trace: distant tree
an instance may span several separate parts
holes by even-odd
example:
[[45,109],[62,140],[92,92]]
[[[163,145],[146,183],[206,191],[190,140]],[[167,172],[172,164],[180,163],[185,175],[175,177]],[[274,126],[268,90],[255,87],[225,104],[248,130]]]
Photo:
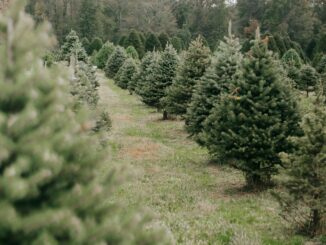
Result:
[[183,48],[183,44],[181,38],[180,38],[176,36],[174,36],[173,38],[172,36],[171,42],[172,46],[178,51],[176,52],[180,52]]
[[300,70],[303,64],[303,62],[299,55],[298,54],[294,49],[290,49],[283,55],[282,60],[283,65],[288,74],[288,77],[292,79],[295,82],[296,86],[299,86],[300,80]]
[[128,38],[124,35],[122,36],[121,36],[118,42],[118,46],[119,45],[122,47],[126,47],[127,39]]
[[149,34],[146,40],[145,47],[146,51],[161,51],[162,49],[161,43],[160,42],[156,35],[153,33],[149,33]]
[[269,36],[268,37],[268,46],[269,50],[273,51],[274,53],[279,54],[281,53],[279,48],[278,47],[275,39],[273,35]]
[[98,30],[98,26],[96,14],[97,10],[95,1],[83,0],[82,0],[79,12],[79,30],[81,37],[86,37],[90,40],[95,36]]
[[132,58],[128,58],[119,70],[114,79],[116,84],[121,88],[124,89],[128,89],[129,82],[133,79],[132,78],[137,71],[137,65],[134,59]]
[[286,178],[283,179],[283,191],[278,193],[274,193],[281,205],[283,218],[288,221],[302,231],[311,236],[316,236],[325,234],[326,228],[325,218],[326,210],[326,166],[325,162],[326,156],[326,108],[321,103],[314,105],[314,111],[305,117],[303,123],[304,136],[300,137],[294,137],[290,139],[296,147],[294,152],[288,154],[282,153],[282,159],[283,165],[286,169]]
[[92,54],[89,52],[90,48],[90,42],[87,37],[84,37],[81,41],[83,49],[84,48],[88,55]]
[[110,42],[106,42],[95,56],[94,61],[94,63],[98,68],[103,69],[104,69],[107,62],[112,53],[114,52],[115,48],[114,44]]
[[170,38],[169,37],[166,33],[161,33],[158,37],[159,40],[161,44],[162,49],[164,50],[169,42]]
[[317,73],[318,71],[321,75],[322,74],[326,73],[326,54],[324,54],[320,59],[319,61],[316,70],[317,68]]
[[280,55],[283,56],[287,50],[286,46],[284,42],[284,40],[280,35],[276,34],[275,36],[274,34],[274,38],[278,48],[280,51]]
[[272,53],[267,49],[267,45],[260,40],[258,30],[257,36],[249,55],[245,58],[243,66],[243,74],[242,79],[236,79],[236,90],[228,93],[216,104],[205,124],[205,142],[210,152],[213,156],[222,157],[233,167],[240,170],[244,173],[246,179],[247,185],[253,188],[261,187],[270,183],[271,177],[278,172],[278,167],[281,163],[280,159],[278,154],[283,151],[287,152],[292,149],[292,145],[286,140],[288,136],[297,135],[300,131],[299,122],[300,118],[296,104],[289,87],[283,83],[285,76],[280,64],[276,63]]
[[203,136],[204,122],[210,114],[212,109],[220,98],[221,94],[226,93],[231,93],[236,90],[235,81],[240,76],[242,61],[241,46],[238,39],[234,38],[230,32],[229,37],[225,37],[225,41],[221,41],[213,57],[211,65],[195,87],[193,96],[186,115],[186,130],[199,144],[204,145],[204,140]]
[[300,71],[300,76],[298,82],[298,88],[301,90],[306,91],[308,97],[310,91],[315,91],[316,87],[317,84],[318,86],[319,76],[316,70],[312,66],[308,65],[303,65]]
[[106,64],[105,69],[105,73],[108,78],[114,78],[117,73],[124,63],[125,61],[128,57],[123,47],[118,46],[109,58]]
[[143,43],[139,33],[134,30],[132,30],[129,35],[125,42],[126,42],[125,45],[128,46],[133,46],[136,50],[140,58],[142,58],[144,55],[145,50],[144,43]]
[[138,52],[137,51],[133,46],[129,46],[126,50],[127,55],[131,58],[138,60],[139,58]]
[[101,38],[97,37],[96,37],[92,40],[92,44],[91,42],[89,50],[90,54],[93,54],[95,50],[96,52],[98,51],[102,48],[103,44],[103,42]]
[[211,62],[210,57],[210,52],[209,48],[205,47],[202,40],[199,36],[196,40],[191,43],[182,63],[181,64],[178,69],[176,77],[173,83],[167,90],[166,97],[162,99],[162,102],[166,111],[170,114],[179,115],[184,115],[186,112],[192,97],[194,87],[198,81],[204,74],[206,70],[209,66]]

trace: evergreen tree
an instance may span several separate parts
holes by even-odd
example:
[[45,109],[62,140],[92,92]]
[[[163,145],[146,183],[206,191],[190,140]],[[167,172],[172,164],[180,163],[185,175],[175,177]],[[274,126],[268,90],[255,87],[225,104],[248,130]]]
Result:
[[85,50],[88,55],[92,54],[90,52],[90,41],[88,40],[89,39],[85,37],[81,40],[82,46]]
[[281,56],[284,55],[287,50],[286,46],[283,39],[280,35],[276,34],[275,36],[274,34],[274,38],[278,48],[280,50],[280,54]]
[[241,46],[238,39],[234,38],[230,32],[229,37],[225,37],[225,42],[221,41],[213,58],[212,64],[198,83],[195,88],[192,100],[187,111],[186,120],[186,129],[195,139],[200,144],[204,144],[204,140],[202,134],[205,121],[209,115],[214,105],[219,99],[222,93],[232,93],[235,89],[234,84],[239,72],[240,72],[242,59],[241,51]]
[[146,40],[145,46],[145,50],[148,51],[161,51],[162,49],[161,43],[160,42],[156,35],[153,33],[149,33],[149,34]]
[[299,79],[298,88],[301,90],[306,91],[308,97],[310,91],[314,91],[315,90],[315,86],[318,85],[319,77],[317,72],[316,71],[312,66],[308,65],[303,65],[300,71],[300,75]]
[[122,67],[119,70],[116,76],[115,77],[115,82],[119,87],[123,89],[127,89],[130,81],[131,81],[138,68],[136,63],[134,59],[130,58],[128,58],[124,63]]
[[161,33],[158,37],[159,40],[161,44],[163,50],[165,49],[169,42],[169,36],[165,33]]
[[34,28],[32,19],[22,12],[24,0],[11,1],[13,7],[10,11],[10,16],[0,16],[0,42],[6,49],[0,48],[1,63],[0,70],[0,139],[0,167],[0,244],[171,244],[168,240],[148,228],[147,222],[140,216],[129,215],[111,202],[112,192],[117,186],[117,170],[115,165],[109,162],[105,153],[99,145],[98,138],[88,130],[94,121],[88,117],[87,111],[72,112],[71,101],[68,94],[62,67],[44,68],[40,57],[53,39],[48,36],[48,25]]
[[134,59],[137,60],[139,59],[139,56],[137,51],[133,46],[129,46],[126,50],[126,52],[128,56],[129,57]]
[[62,58],[66,61],[70,61],[71,56],[77,56],[78,60],[81,61],[87,62],[88,58],[85,50],[82,46],[82,45],[76,32],[72,30],[66,37],[65,39],[65,43],[63,44],[61,48]]
[[321,103],[314,106],[313,113],[305,117],[303,124],[304,136],[300,137],[292,137],[290,139],[296,147],[295,153],[287,154],[282,154],[282,158],[283,164],[286,168],[287,177],[283,183],[284,191],[275,195],[280,203],[282,210],[282,216],[303,231],[312,236],[325,234],[326,228],[325,218],[326,212],[326,166],[325,162],[326,156],[326,108]]
[[268,35],[269,40],[268,45],[269,50],[270,50],[277,54],[280,54],[280,50],[277,45],[276,41],[273,35],[269,36]]
[[278,154],[283,151],[287,151],[291,149],[291,145],[286,141],[288,136],[295,135],[300,132],[299,124],[299,115],[297,111],[297,107],[289,88],[282,82],[285,76],[280,64],[275,59],[265,43],[261,42],[257,30],[257,38],[247,58],[245,58],[243,66],[243,76],[235,82],[236,89],[231,93],[225,95],[213,109],[205,124],[205,142],[212,155],[219,157],[223,156],[234,167],[242,171],[245,175],[248,186],[255,187],[269,183],[272,175],[277,173],[277,166],[281,163]]
[[118,46],[119,45],[122,47],[126,47],[127,45],[126,46],[127,41],[127,37],[125,36],[121,36],[118,42]]
[[179,37],[175,36],[171,39],[171,43],[173,47],[178,51],[176,52],[180,52],[183,48],[183,46],[182,41]]
[[96,1],[82,0],[81,2],[81,6],[79,12],[79,30],[81,37],[86,37],[90,40],[96,35],[98,26],[96,12],[97,14]]
[[292,80],[296,83],[297,87],[300,82],[300,70],[303,64],[303,62],[298,54],[294,49],[290,49],[283,55],[282,60],[283,65],[286,70],[288,74],[288,77],[292,79]]
[[114,44],[110,42],[106,42],[108,43],[105,43],[96,55],[94,61],[95,65],[99,68],[101,69],[105,68],[105,66],[109,58],[113,52],[114,52],[115,48]]
[[156,54],[153,52],[147,52],[143,58],[141,62],[140,66],[137,73],[136,72],[129,84],[129,89],[132,90],[134,90],[139,96],[142,92],[144,83],[143,77],[147,77],[149,71],[148,67],[151,65],[153,57]]
[[93,54],[94,51],[98,51],[102,48],[103,44],[103,41],[98,37],[97,37],[93,39],[91,44],[90,45],[89,51],[90,53],[88,54]]
[[132,30],[129,35],[126,41],[126,46],[133,46],[136,50],[140,58],[142,58],[144,55],[145,50],[144,45],[142,41],[139,33],[134,30]]
[[[162,109],[161,103],[161,99],[166,96],[166,89],[171,85],[176,73],[176,69],[178,64],[178,58],[176,50],[169,44],[161,55],[156,55],[152,60],[152,64],[148,68],[147,76],[143,78],[144,80],[141,95],[143,102],[148,105],[156,107],[158,110]],[[167,113],[163,110],[163,119],[167,119]]]
[[118,46],[109,58],[106,65],[105,69],[105,73],[107,77],[112,78],[117,74],[119,70],[122,66],[127,58],[127,55],[123,47]]
[[182,63],[181,64],[178,69],[176,77],[172,85],[167,89],[166,96],[162,101],[165,108],[168,113],[176,115],[184,115],[186,112],[192,97],[193,91],[195,85],[198,81],[204,74],[206,70],[209,66],[211,61],[210,58],[210,50],[204,46],[202,39],[199,36],[196,40],[191,43]]
[[326,73],[326,54],[324,54],[320,59],[316,68],[317,72],[321,74],[322,74]]

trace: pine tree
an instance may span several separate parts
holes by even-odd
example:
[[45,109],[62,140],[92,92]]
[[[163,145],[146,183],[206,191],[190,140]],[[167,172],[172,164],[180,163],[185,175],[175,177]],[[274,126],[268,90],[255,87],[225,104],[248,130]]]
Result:
[[282,83],[285,76],[280,64],[274,58],[272,52],[268,51],[267,45],[260,41],[258,30],[257,37],[250,52],[244,61],[243,68],[243,76],[236,80],[236,90],[223,96],[213,109],[205,124],[205,142],[210,152],[214,156],[221,157],[228,161],[232,166],[242,171],[245,175],[248,186],[257,187],[269,183],[272,175],[276,174],[278,170],[277,167],[280,163],[280,159],[278,153],[291,149],[291,145],[287,142],[287,137],[299,133],[300,129],[298,125],[299,121],[299,117],[296,104],[290,91],[287,85]]
[[139,33],[134,30],[132,30],[129,35],[126,41],[126,46],[133,46],[136,50],[140,58],[142,58],[144,55],[145,49],[141,39]]
[[318,73],[317,72],[312,66],[308,65],[303,65],[300,71],[300,74],[298,84],[298,88],[301,90],[306,91],[307,95],[307,97],[309,96],[309,92],[313,91],[316,89],[316,85],[318,85],[319,77]]
[[269,40],[268,45],[269,50],[270,50],[277,54],[280,54],[280,49],[278,47],[275,39],[274,36],[270,35],[272,36],[268,36]]
[[170,39],[168,35],[165,33],[161,33],[158,37],[159,40],[161,44],[163,50],[165,49],[169,42],[169,38]]
[[88,55],[92,54],[90,52],[90,41],[88,40],[89,39],[85,37],[81,40],[82,46],[85,50]]
[[282,154],[282,160],[285,167],[287,177],[283,183],[284,191],[275,195],[280,203],[282,210],[282,216],[303,231],[312,236],[325,234],[326,230],[326,178],[326,107],[322,104],[316,104],[312,113],[304,118],[303,126],[304,136],[300,137],[292,137],[290,139],[296,147],[295,152],[288,154]]
[[155,53],[153,52],[147,52],[143,58],[139,67],[138,72],[136,72],[129,84],[129,89],[132,90],[133,90],[139,95],[142,93],[144,81],[143,79],[145,76],[146,78],[149,70],[148,69],[148,68],[151,64],[153,57]]
[[194,90],[194,95],[187,111],[186,120],[186,129],[194,138],[199,144],[203,145],[204,141],[202,134],[205,121],[209,115],[214,105],[219,99],[222,93],[232,93],[235,89],[234,84],[239,72],[240,72],[242,59],[241,46],[238,39],[233,37],[230,30],[229,37],[225,37],[225,42],[221,41],[213,58],[212,64],[198,83]]
[[131,58],[128,58],[124,63],[122,67],[119,70],[116,76],[115,77],[115,82],[119,87],[123,89],[127,89],[129,84],[129,83],[134,75],[137,71],[138,68],[137,67],[135,60]]
[[321,74],[322,74],[326,73],[326,54],[324,54],[320,59],[316,68],[317,72]]
[[[159,110],[162,109],[161,100],[166,94],[166,90],[172,83],[176,73],[176,69],[178,64],[178,58],[176,50],[169,44],[161,55],[155,55],[152,60],[151,64],[148,69],[147,76],[143,78],[144,80],[141,95],[143,102],[148,105],[155,107]],[[167,115],[165,111],[163,113],[163,118],[167,120]]]
[[92,41],[90,45],[89,51],[90,53],[88,54],[93,54],[94,51],[98,51],[102,48],[103,44],[103,42],[99,37],[95,37]]
[[108,43],[105,43],[96,55],[94,61],[95,65],[99,68],[101,69],[105,68],[105,66],[109,58],[113,52],[114,52],[115,48],[114,44],[110,42],[106,42]]
[[183,48],[183,46],[182,41],[179,37],[175,36],[171,39],[171,43],[173,47],[178,51],[176,52],[180,52]]
[[149,33],[149,34],[146,40],[145,46],[145,50],[148,51],[161,51],[162,49],[161,43],[160,42],[156,35],[153,33]]
[[105,73],[107,77],[112,78],[117,74],[119,70],[122,66],[127,58],[127,55],[123,47],[118,46],[109,58],[106,65],[105,69]]
[[134,59],[137,60],[139,59],[139,56],[137,51],[133,46],[129,46],[126,50],[126,52],[128,56],[129,57]]
[[166,97],[162,99],[163,106],[169,114],[180,115],[184,115],[186,112],[192,97],[194,86],[203,75],[210,64],[210,50],[206,47],[204,45],[200,37],[191,43],[182,63],[181,64],[178,69],[176,77],[172,85],[168,88],[166,93]]
[[148,223],[140,216],[128,215],[126,211],[114,206],[110,200],[113,191],[117,185],[117,170],[115,165],[109,162],[106,154],[99,145],[97,136],[90,133],[89,129],[93,124],[93,120],[89,119],[87,111],[72,112],[71,102],[65,81],[64,68],[54,66],[50,69],[44,67],[40,58],[53,39],[48,36],[49,25],[34,27],[33,20],[22,12],[24,1],[17,0],[12,2],[13,7],[9,12],[10,16],[0,16],[0,44],[7,48],[0,48],[0,116],[0,163],[1,167],[0,176],[0,244],[170,244],[169,241],[152,230],[148,230]]
[[70,59],[72,55],[76,56],[77,55],[79,61],[82,61],[87,62],[88,58],[85,50],[82,46],[82,45],[76,32],[72,30],[66,37],[65,39],[65,43],[62,45],[61,50],[62,56],[65,61],[70,61]]

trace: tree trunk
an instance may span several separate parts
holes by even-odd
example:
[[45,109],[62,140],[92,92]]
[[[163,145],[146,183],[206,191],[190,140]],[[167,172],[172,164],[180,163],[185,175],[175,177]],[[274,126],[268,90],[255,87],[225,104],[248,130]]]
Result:
[[164,110],[163,113],[163,120],[168,120],[168,114],[166,110]]

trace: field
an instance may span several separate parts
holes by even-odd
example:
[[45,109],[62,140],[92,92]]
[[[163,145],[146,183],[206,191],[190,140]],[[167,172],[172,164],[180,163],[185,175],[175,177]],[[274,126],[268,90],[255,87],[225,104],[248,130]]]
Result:
[[108,108],[113,124],[112,130],[109,141],[112,149],[112,161],[132,165],[133,174],[127,184],[123,185],[115,194],[114,199],[131,207],[148,209],[152,211],[158,224],[170,230],[177,244],[231,244],[252,245],[256,244],[275,245],[287,245],[304,244],[304,237],[293,234],[278,214],[279,210],[269,191],[254,193],[243,190],[244,180],[242,174],[230,168],[212,163],[206,150],[200,147],[189,138],[183,129],[183,122],[179,120],[161,121],[161,114],[142,104],[138,98],[115,86],[113,80],[107,80],[100,72],[99,77],[102,85],[100,91],[101,105]]

